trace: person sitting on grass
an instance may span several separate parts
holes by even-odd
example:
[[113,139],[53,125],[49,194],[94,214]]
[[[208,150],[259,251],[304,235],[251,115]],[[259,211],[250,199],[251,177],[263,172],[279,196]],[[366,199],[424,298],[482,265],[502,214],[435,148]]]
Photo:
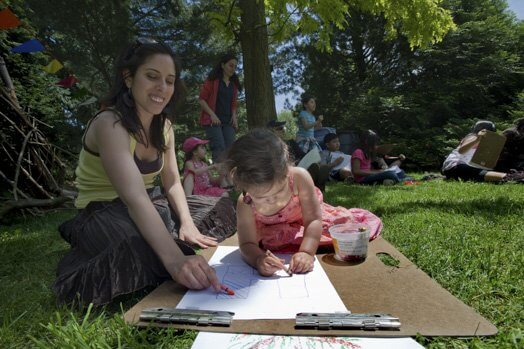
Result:
[[502,133],[506,138],[506,140],[495,169],[502,172],[519,171],[524,171],[524,118],[520,118],[515,123],[515,125],[503,131]]
[[[284,133],[285,129],[286,121],[271,120],[267,125],[267,128],[271,130],[281,139],[287,144],[290,157],[293,161],[294,165],[297,165],[300,161],[306,154],[302,150],[295,140],[291,139],[285,141],[285,137]],[[329,177],[330,168],[328,166],[317,163],[312,163],[307,169],[311,176],[313,180],[316,187],[323,191],[325,190],[325,185]]]
[[402,180],[401,179],[396,172],[389,169],[372,169],[371,163],[376,157],[376,151],[379,141],[378,135],[373,130],[366,130],[361,136],[361,148],[356,149],[353,153],[351,159],[351,169],[356,183],[371,185],[378,184],[390,185],[398,183]]
[[301,100],[303,110],[299,113],[297,123],[298,128],[296,136],[296,142],[305,154],[315,148],[320,152],[322,149],[314,137],[314,129],[322,127],[323,115],[319,115],[318,118],[313,114],[316,109],[316,101],[314,97],[308,95],[304,95]]
[[322,151],[320,155],[321,157],[321,164],[329,167],[330,171],[330,179],[334,181],[344,181],[353,179],[353,175],[349,163],[345,166],[341,168],[338,167],[344,162],[345,158],[350,158],[349,155],[340,152],[340,143],[339,136],[334,133],[329,133],[325,136],[323,141],[327,149]]
[[[128,46],[117,61],[113,84],[110,94],[103,102],[104,109],[97,113],[86,126],[76,172],[76,181],[79,192],[74,205],[78,208],[77,215],[59,226],[60,235],[72,246],[58,264],[56,278],[53,289],[60,304],[78,301],[80,305],[93,304],[97,306],[109,303],[116,297],[170,280],[190,289],[205,289],[211,286],[218,292],[220,284],[215,271],[201,255],[196,255],[194,247],[206,248],[217,246],[218,239],[234,233],[236,216],[230,198],[186,197],[180,180],[175,149],[175,139],[172,122],[176,105],[182,100],[185,91],[179,64],[168,46],[149,40],[139,39]],[[161,187],[153,185],[157,174],[161,180]]]
[[209,141],[200,139],[196,137],[190,137],[184,141],[182,148],[185,153],[185,160],[183,185],[186,196],[193,195],[201,195],[219,197],[229,197],[227,190],[220,187],[220,184],[223,178],[223,175],[213,176],[211,171],[218,168],[216,164],[211,165],[207,165],[204,161],[206,157],[206,145]]
[[470,133],[463,138],[457,147],[448,155],[443,164],[441,171],[444,176],[448,179],[460,179],[466,181],[489,182],[502,182],[515,181],[524,183],[524,171],[512,173],[499,172],[492,169],[487,169],[470,162],[480,142],[488,131],[496,132],[496,128],[493,122],[485,120],[479,120],[474,125]]

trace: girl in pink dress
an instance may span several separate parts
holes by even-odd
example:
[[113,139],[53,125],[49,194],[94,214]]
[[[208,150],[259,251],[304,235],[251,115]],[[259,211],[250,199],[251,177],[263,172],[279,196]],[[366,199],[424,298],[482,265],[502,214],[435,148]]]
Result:
[[216,169],[216,165],[207,165],[204,161],[206,154],[205,146],[209,141],[200,139],[196,137],[190,137],[184,141],[182,148],[186,155],[185,160],[183,185],[186,196],[193,195],[204,195],[217,197],[228,196],[227,190],[220,187],[221,177],[213,177],[210,173],[211,170]]
[[319,246],[328,246],[333,243],[327,228],[333,225],[348,222],[366,223],[370,228],[370,240],[374,239],[381,233],[382,223],[379,218],[370,212],[362,209],[348,209],[341,207],[334,207],[324,203],[321,191],[314,186],[312,179],[306,170],[290,165],[288,150],[284,142],[272,132],[266,129],[255,129],[237,140],[229,150],[226,165],[237,188],[243,191],[237,202],[237,227],[240,251],[246,262],[258,270],[261,275],[268,276],[280,269],[285,269],[282,261],[267,251],[286,253],[292,253],[289,270],[294,273],[305,273],[312,270],[315,254]]

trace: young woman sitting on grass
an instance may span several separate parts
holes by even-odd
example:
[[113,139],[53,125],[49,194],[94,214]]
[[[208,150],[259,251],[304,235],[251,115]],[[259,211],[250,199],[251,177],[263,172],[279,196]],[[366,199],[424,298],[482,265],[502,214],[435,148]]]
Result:
[[351,159],[351,169],[356,183],[372,185],[377,184],[391,185],[399,182],[403,179],[396,172],[388,169],[372,169],[372,162],[376,157],[376,151],[379,141],[378,135],[373,130],[366,130],[361,136],[361,148],[356,149],[353,153]]
[[[179,175],[175,151],[175,139],[171,121],[173,108],[183,95],[184,86],[180,78],[180,68],[170,48],[160,43],[137,41],[123,52],[116,64],[116,75],[109,97],[103,101],[104,108],[87,125],[76,171],[76,180],[79,191],[75,204],[79,210],[76,216],[59,227],[60,234],[72,247],[59,263],[56,280],[53,286],[59,302],[66,303],[77,301],[85,305],[91,303],[98,305],[109,303],[116,297],[171,279],[190,289],[213,288],[219,292],[220,284],[214,270],[203,257],[195,254],[192,246],[209,247],[217,245],[217,237],[207,235],[232,234],[235,228],[235,216],[231,201],[227,198],[193,197],[186,199]],[[156,175],[161,177],[162,188],[153,185]]]
[[503,172],[498,172],[491,169],[487,169],[470,162],[480,142],[485,135],[487,131],[495,132],[496,128],[493,122],[485,120],[480,120],[475,123],[470,133],[463,138],[457,147],[448,155],[443,164],[441,173],[449,179],[460,179],[466,181],[489,182],[503,182],[514,181],[524,183],[524,172],[507,173]]

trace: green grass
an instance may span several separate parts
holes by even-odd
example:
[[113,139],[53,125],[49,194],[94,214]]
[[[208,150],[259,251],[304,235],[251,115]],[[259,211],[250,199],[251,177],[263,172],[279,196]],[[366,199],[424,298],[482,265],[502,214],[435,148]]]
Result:
[[[340,184],[328,185],[325,200],[334,205],[366,208],[380,216],[384,223],[383,236],[412,261],[449,291],[498,327],[499,332],[496,336],[485,338],[461,339],[416,337],[418,342],[430,348],[523,348],[524,291],[524,186],[515,184],[502,185],[432,181],[413,186],[371,187]],[[120,298],[108,307],[91,310],[79,310],[57,306],[50,288],[58,261],[69,247],[58,235],[57,226],[72,215],[72,211],[56,211],[43,217],[19,219],[9,226],[0,226],[0,348],[67,348],[94,347],[99,348],[138,347],[186,348],[190,346],[196,333],[191,331],[161,330],[139,330],[124,324],[120,315],[145,295],[147,290]]]

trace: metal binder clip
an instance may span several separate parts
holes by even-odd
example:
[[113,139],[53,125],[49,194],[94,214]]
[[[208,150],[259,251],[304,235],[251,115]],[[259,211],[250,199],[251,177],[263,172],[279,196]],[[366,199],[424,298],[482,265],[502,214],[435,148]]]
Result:
[[148,321],[164,323],[170,323],[189,324],[201,326],[207,326],[211,325],[218,326],[230,326],[234,313],[226,311],[199,310],[195,309],[158,308],[148,308],[141,311],[140,318],[139,316],[140,321]]
[[401,324],[398,318],[388,314],[376,313],[378,314],[328,313],[298,313],[296,317],[296,328],[317,328],[322,330],[337,329],[362,329],[366,330],[387,329],[396,329],[400,328]]

